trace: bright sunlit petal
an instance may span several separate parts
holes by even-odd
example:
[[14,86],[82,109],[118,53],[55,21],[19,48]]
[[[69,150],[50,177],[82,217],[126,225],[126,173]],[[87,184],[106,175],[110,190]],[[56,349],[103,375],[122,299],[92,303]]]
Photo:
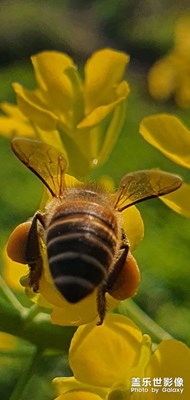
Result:
[[85,91],[86,109],[86,113],[90,112],[94,109],[101,105],[110,104],[108,103],[113,102],[114,97],[114,90],[116,85],[120,82],[123,77],[126,66],[129,61],[129,57],[127,54],[109,49],[104,49],[96,52],[89,59],[86,64],[85,69]]
[[179,189],[172,193],[161,197],[160,199],[168,206],[176,212],[186,217],[190,218],[190,185],[185,183],[183,183],[181,187]]
[[180,165],[184,167],[190,168],[190,132],[177,117],[171,115],[163,114],[157,114],[143,119],[140,126],[140,132],[145,139],[152,145],[162,152],[166,156],[173,161]]
[[50,106],[58,111],[63,114],[68,113],[71,108],[72,104],[73,94],[72,87],[68,78],[64,71],[69,67],[74,66],[72,59],[66,54],[54,51],[44,51],[32,57],[32,61],[35,71],[37,80],[41,89],[46,97],[46,100],[49,105]]
[[133,251],[141,241],[143,239],[144,235],[144,226],[142,218],[140,213],[138,209],[134,206],[132,206],[123,211],[122,214],[123,226],[130,244],[130,248],[132,252]]
[[[151,357],[145,374],[151,378],[160,377],[164,380],[166,378],[172,378],[172,383],[175,378],[182,378],[183,381],[184,391],[183,393],[174,393],[164,392],[161,390],[159,390],[158,394],[151,395],[150,399],[164,400],[167,397],[173,399],[173,398],[178,399],[189,400],[190,387],[189,372],[188,366],[190,365],[190,349],[183,343],[179,341],[175,340],[165,340],[159,344],[155,352]],[[164,388],[164,381],[163,386]]]
[[31,91],[23,88],[20,84],[16,83],[13,86],[13,87],[17,95],[17,102],[20,109],[26,117],[38,126],[38,124],[41,129],[48,130],[52,131],[55,127],[57,119],[55,115],[41,104],[41,101],[38,95],[39,92],[35,91]]
[[89,324],[78,328],[72,340],[69,355],[70,365],[77,380],[102,387],[112,386],[113,382],[121,382],[126,379],[127,375],[138,356],[140,349],[142,338],[142,334],[136,325],[130,320],[123,316],[115,314],[107,314],[104,323],[100,326],[96,326],[95,323]]

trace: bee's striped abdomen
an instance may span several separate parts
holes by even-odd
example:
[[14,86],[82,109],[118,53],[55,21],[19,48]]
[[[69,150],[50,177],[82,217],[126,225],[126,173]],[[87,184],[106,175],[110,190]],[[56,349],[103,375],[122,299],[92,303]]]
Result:
[[107,272],[113,260],[117,242],[117,222],[113,213],[100,204],[82,200],[84,201],[76,201],[66,202],[61,205],[51,220],[46,232],[46,239],[49,268],[53,278],[55,285],[68,302],[74,303],[79,301],[92,292],[107,276]]

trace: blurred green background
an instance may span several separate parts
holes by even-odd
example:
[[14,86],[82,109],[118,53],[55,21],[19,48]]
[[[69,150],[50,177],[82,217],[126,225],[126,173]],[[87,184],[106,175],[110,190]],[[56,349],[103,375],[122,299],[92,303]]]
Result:
[[[128,0],[89,0],[30,0],[0,1],[0,101],[16,102],[11,83],[16,81],[28,87],[33,87],[35,83],[29,56],[43,50],[56,49],[68,53],[79,65],[83,65],[90,54],[97,49],[107,46],[130,53],[131,61],[126,74],[131,90],[128,100],[126,122],[118,142],[106,165],[92,174],[94,179],[103,174],[111,175],[117,185],[123,175],[132,170],[158,167],[171,172],[178,173],[188,182],[190,178],[190,172],[175,165],[146,143],[139,133],[139,123],[144,116],[160,112],[166,112],[177,115],[190,127],[190,110],[179,109],[172,100],[165,103],[156,103],[149,95],[147,89],[147,72],[155,60],[167,53],[173,44],[175,25],[179,15],[190,12],[190,1]],[[145,225],[145,238],[135,253],[141,271],[142,281],[135,299],[144,311],[172,335],[190,344],[190,260],[190,221],[174,213],[158,200],[152,200],[139,205]],[[10,142],[0,136],[0,245],[2,250],[12,229],[33,214],[40,202],[42,187],[40,182],[16,160],[10,149]],[[27,392],[22,399],[53,399],[53,392],[47,382],[55,376],[69,374],[65,359],[61,356],[55,354],[39,363],[30,380]],[[25,342],[23,356],[15,353],[10,357],[4,354],[0,359],[0,370],[3,369],[4,373],[0,373],[0,393],[4,400],[8,400],[24,363],[32,349]]]

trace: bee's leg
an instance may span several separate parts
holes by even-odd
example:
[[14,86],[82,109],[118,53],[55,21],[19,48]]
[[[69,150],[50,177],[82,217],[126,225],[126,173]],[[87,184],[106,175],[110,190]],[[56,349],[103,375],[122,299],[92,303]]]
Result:
[[26,248],[26,259],[29,266],[30,271],[29,274],[29,285],[33,288],[34,292],[38,292],[39,288],[39,282],[42,272],[42,266],[43,266],[38,236],[38,221],[40,222],[43,227],[44,227],[44,221],[43,216],[44,215],[39,212],[37,212],[34,216],[32,220],[31,227],[28,236]]
[[103,283],[99,289],[98,288],[97,299],[97,307],[99,318],[99,322],[98,320],[97,325],[101,325],[102,324],[105,317],[106,311],[106,301],[105,294],[107,290],[107,283]]
[[106,290],[106,292],[109,292],[112,288],[113,285],[120,273],[123,267],[127,256],[129,251],[129,244],[128,242],[125,234],[123,230],[122,237],[122,241],[118,257],[115,263],[108,276]]
[[122,237],[122,241],[119,253],[119,255],[115,263],[113,268],[110,272],[108,276],[107,280],[99,289],[97,299],[97,304],[98,312],[100,319],[97,324],[97,325],[101,325],[103,322],[105,316],[106,310],[106,302],[105,293],[110,291],[113,285],[120,273],[124,265],[129,249],[129,244],[125,235],[124,231],[123,230]]

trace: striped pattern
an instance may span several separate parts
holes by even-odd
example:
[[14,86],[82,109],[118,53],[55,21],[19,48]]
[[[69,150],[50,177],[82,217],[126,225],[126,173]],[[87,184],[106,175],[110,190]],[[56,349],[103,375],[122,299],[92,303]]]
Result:
[[92,292],[103,280],[107,278],[107,272],[113,260],[117,242],[117,221],[113,212],[101,204],[87,200],[79,201],[74,199],[70,202],[66,201],[58,208],[51,221],[49,226],[46,231],[47,250],[50,270],[56,287],[66,300],[72,303],[78,302]]

